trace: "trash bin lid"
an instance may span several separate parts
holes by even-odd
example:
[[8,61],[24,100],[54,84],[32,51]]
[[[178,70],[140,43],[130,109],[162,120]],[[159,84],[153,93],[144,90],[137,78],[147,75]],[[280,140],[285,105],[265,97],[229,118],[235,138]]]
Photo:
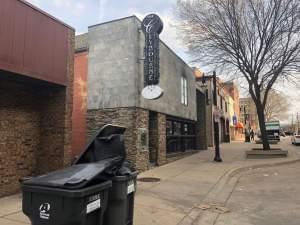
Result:
[[106,159],[114,157],[122,157],[124,161],[126,157],[126,152],[123,135],[126,129],[125,127],[117,126],[119,125],[106,124],[97,132],[86,147],[82,153],[74,163],[74,164],[89,163],[95,162]]
[[70,167],[43,175],[33,178],[24,182],[24,185],[39,186],[58,188],[69,189],[78,189],[86,186],[92,182],[94,182],[97,177],[107,169],[111,169],[114,166],[122,161],[122,157],[116,157],[112,158],[93,163],[82,164],[74,165]]

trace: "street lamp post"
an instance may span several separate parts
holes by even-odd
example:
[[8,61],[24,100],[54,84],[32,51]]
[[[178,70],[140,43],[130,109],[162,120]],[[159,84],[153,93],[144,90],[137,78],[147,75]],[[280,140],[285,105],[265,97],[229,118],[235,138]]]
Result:
[[220,150],[219,135],[219,115],[216,115],[217,111],[217,84],[216,73],[214,70],[213,75],[213,89],[214,87],[213,95],[214,109],[215,107],[214,114],[214,131],[215,149],[215,154],[214,161],[217,162],[222,162],[222,161],[220,154]]
[[[213,103],[212,103],[214,108],[213,119],[214,138],[215,146],[215,154],[214,161],[217,162],[222,162],[222,159],[220,155],[220,150],[219,131],[219,115],[217,103],[217,82],[216,73],[214,70],[213,74],[214,75],[209,77],[211,78],[212,76],[213,80]],[[207,88],[205,76],[205,75],[203,72],[202,79],[202,87],[203,87]]]

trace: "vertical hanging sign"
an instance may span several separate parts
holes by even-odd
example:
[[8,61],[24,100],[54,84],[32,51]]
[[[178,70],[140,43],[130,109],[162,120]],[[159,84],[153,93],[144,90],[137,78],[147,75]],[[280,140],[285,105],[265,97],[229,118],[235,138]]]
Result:
[[160,75],[159,64],[160,59],[159,58],[159,35],[163,29],[163,23],[159,16],[152,14],[148,14],[144,19],[142,23],[142,29],[145,35],[145,48],[144,52],[145,56],[144,67],[144,88],[142,92],[142,96],[146,99],[151,99],[151,100],[160,98],[163,94],[163,90],[158,86],[159,82]]

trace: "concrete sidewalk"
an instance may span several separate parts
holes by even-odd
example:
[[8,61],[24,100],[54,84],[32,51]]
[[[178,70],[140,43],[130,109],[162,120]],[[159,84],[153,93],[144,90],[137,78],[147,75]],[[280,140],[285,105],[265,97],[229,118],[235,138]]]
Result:
[[[138,190],[136,194],[135,207],[135,225],[180,225],[197,224],[201,225],[212,224],[218,214],[214,213],[207,213],[203,214],[203,211],[196,206],[203,203],[218,203],[222,206],[232,191],[236,183],[236,175],[244,170],[257,167],[263,167],[273,165],[289,163],[300,160],[300,147],[291,146],[289,138],[281,142],[282,149],[289,150],[289,157],[281,159],[245,159],[245,151],[258,145],[238,142],[234,142],[230,144],[223,144],[221,147],[223,163],[214,163],[212,160],[215,152],[211,149],[200,152],[191,156],[163,166],[155,168],[143,173],[138,177],[142,177],[161,178],[160,182],[152,183],[138,182]],[[30,224],[27,218],[21,214],[21,195],[17,195],[0,199],[0,225],[21,225]]]

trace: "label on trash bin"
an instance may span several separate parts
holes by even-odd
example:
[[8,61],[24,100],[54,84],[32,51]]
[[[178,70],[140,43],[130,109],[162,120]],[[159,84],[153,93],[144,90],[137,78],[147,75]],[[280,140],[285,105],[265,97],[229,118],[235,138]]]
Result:
[[86,213],[88,214],[100,208],[101,207],[101,203],[100,199],[98,199],[88,204],[87,207]]
[[127,194],[129,194],[135,191],[135,185],[133,180],[128,182]]
[[50,209],[51,207],[49,203],[44,203],[42,204],[41,204],[39,208],[40,214],[40,218],[43,219],[49,220],[50,218]]

